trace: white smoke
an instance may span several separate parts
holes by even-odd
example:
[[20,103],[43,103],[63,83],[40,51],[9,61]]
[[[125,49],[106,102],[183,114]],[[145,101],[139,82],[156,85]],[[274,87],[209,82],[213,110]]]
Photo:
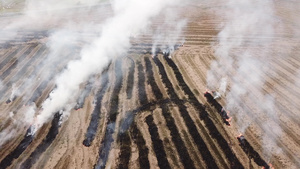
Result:
[[14,84],[13,83],[12,88],[11,94],[9,100],[12,101],[13,101],[16,96],[17,98],[17,94],[18,96],[20,92],[19,91],[17,87],[16,88],[16,84]]
[[[282,131],[279,126],[274,131],[272,125],[278,121],[276,111],[278,111],[275,105],[276,103],[272,95],[269,95],[263,92],[263,87],[265,83],[264,75],[271,68],[269,63],[274,56],[269,55],[273,49],[276,35],[283,30],[282,22],[276,18],[276,11],[272,0],[246,0],[242,1],[236,0],[227,0],[225,10],[217,14],[225,20],[221,25],[221,30],[218,35],[218,43],[214,44],[216,60],[212,62],[211,67],[207,74],[207,84],[210,89],[218,89],[223,95],[226,91],[226,97],[227,107],[236,118],[236,122],[241,132],[245,131],[249,125],[263,119],[264,123],[260,125],[265,132],[262,137],[265,145],[273,145],[271,149],[266,150],[267,155],[281,149],[276,144],[276,139],[281,136]],[[247,106],[249,106],[256,112],[247,112]]]
[[178,3],[180,1],[168,0],[163,1],[157,0],[148,0],[144,1],[132,0],[127,0],[125,4],[123,1],[113,1],[114,16],[108,20],[103,26],[101,36],[95,39],[91,44],[84,47],[80,54],[81,58],[78,60],[74,60],[69,63],[66,70],[59,75],[56,80],[57,88],[51,93],[49,98],[43,103],[42,110],[37,117],[37,123],[41,124],[45,122],[57,111],[62,109],[66,109],[68,105],[74,104],[79,92],[79,85],[87,80],[90,75],[101,72],[113,57],[121,56],[130,46],[130,36],[138,34],[147,27],[153,17],[159,14],[161,10],[171,5]]
[[3,120],[3,124],[8,123],[9,123],[8,127],[7,127],[0,132],[0,147],[8,141],[17,136],[20,132],[24,130],[24,128],[28,128],[30,125],[34,123],[34,117],[36,110],[36,108],[34,104],[29,106],[24,106],[20,108],[17,114],[13,113],[15,112],[10,112],[8,113],[8,117],[4,122]]
[[187,24],[188,21],[187,18],[180,18],[179,12],[174,9],[167,9],[169,10],[164,10],[164,20],[163,24],[160,25],[155,28],[155,30],[154,34],[152,38],[153,43],[152,48],[152,55],[155,55],[156,49],[159,48],[162,50],[167,50],[165,49],[171,50],[168,52],[172,53],[174,50],[174,46],[176,45],[183,44],[185,40],[181,35],[184,28]]

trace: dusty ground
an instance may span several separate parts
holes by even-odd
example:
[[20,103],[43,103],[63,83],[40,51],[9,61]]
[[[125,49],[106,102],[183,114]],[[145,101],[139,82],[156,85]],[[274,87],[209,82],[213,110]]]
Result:
[[[230,114],[232,117],[231,126],[227,126],[215,108],[209,104],[203,94],[209,86],[207,82],[207,73],[210,69],[212,61],[216,59],[215,50],[217,43],[217,35],[220,30],[219,25],[223,20],[215,14],[224,8],[219,2],[205,1],[201,4],[193,3],[189,4],[183,9],[179,9],[181,18],[189,19],[180,36],[186,40],[172,55],[172,60],[159,53],[154,59],[151,54],[152,36],[147,32],[132,40],[133,46],[126,55],[113,61],[106,71],[96,75],[80,109],[73,109],[60,126],[58,118],[44,125],[36,134],[28,144],[23,144],[30,124],[22,125],[17,122],[24,117],[20,112],[34,101],[40,109],[42,103],[55,87],[52,76],[47,79],[42,79],[43,72],[49,68],[43,61],[47,60],[47,45],[49,33],[47,29],[56,28],[59,23],[67,20],[68,16],[61,18],[54,17],[51,22],[42,23],[34,29],[27,28],[19,32],[15,39],[8,42],[0,36],[0,77],[2,86],[1,90],[0,119],[0,131],[8,138],[0,147],[0,168],[91,168],[95,167],[112,168],[262,168],[261,163],[257,162],[258,158],[276,168],[300,168],[299,116],[300,102],[299,86],[295,81],[300,66],[298,38],[291,36],[288,27],[284,38],[278,35],[278,39],[267,54],[271,56],[289,56],[271,58],[267,71],[261,72],[252,67],[251,71],[260,73],[265,80],[263,87],[252,86],[243,76],[235,73],[236,69],[232,67],[226,93],[218,101],[223,107],[227,106],[226,94],[230,92],[232,81],[236,78],[245,84],[254,98],[261,99],[265,93],[274,97],[276,105],[272,116],[260,109],[262,103],[245,96],[236,96],[244,109],[233,109]],[[55,72],[60,72],[72,57],[76,58],[81,47],[93,37],[98,35],[98,31],[93,31],[89,34],[81,33],[85,40],[73,42],[71,48],[66,48],[62,54],[64,59],[52,64],[56,65]],[[76,18],[78,22],[92,18],[94,23],[100,23],[111,14],[110,6],[106,5],[93,9],[83,9],[71,14],[78,16],[83,10],[90,10],[87,14]],[[241,132],[259,156],[251,157],[240,145],[236,138]],[[279,16],[286,24],[294,20],[285,7],[286,3],[278,1],[276,8]],[[19,15],[1,16],[0,23],[6,23],[11,20],[18,20]],[[5,103],[16,87],[20,93],[9,103]],[[159,17],[154,20],[153,29],[165,21]],[[234,49],[233,54],[240,54],[245,48]],[[260,49],[254,46],[251,51],[259,55]],[[290,51],[284,50],[287,46],[294,49]],[[214,76],[221,78],[217,71]],[[170,34],[175,33],[170,30],[166,30]],[[281,132],[274,131],[280,127]],[[89,85],[83,84],[82,89]],[[29,84],[25,79],[31,79]]]

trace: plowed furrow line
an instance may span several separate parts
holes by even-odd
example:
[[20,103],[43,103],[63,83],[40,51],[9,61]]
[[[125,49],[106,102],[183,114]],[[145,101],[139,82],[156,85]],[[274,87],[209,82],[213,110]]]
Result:
[[[43,49],[41,48],[38,49],[31,60],[33,61],[29,63],[29,61],[14,77],[14,79],[18,80],[15,82],[10,81],[7,79],[4,80],[5,87],[3,87],[1,91],[0,92],[0,93],[9,92],[7,89],[7,88],[11,87],[12,83],[15,83],[20,84],[16,86],[21,86],[22,82],[23,84],[23,79],[19,77],[23,77],[25,73],[27,75],[28,75],[32,74],[28,71],[30,70],[29,67],[30,64],[37,64],[43,60],[41,59],[39,59],[39,62],[34,63],[34,62],[38,57],[41,53],[45,51],[46,48],[45,45]],[[31,71],[32,73],[32,70]]]
[[[279,101],[276,102],[278,106],[283,107],[287,110],[289,110],[289,108],[284,104],[282,104],[283,101],[287,103],[289,103],[291,99],[292,100],[297,100],[297,98],[293,97],[293,95],[292,94],[288,95],[287,96],[287,91],[282,87],[278,86],[274,87],[275,86],[271,84],[276,84],[277,82],[270,78],[268,78],[269,76],[270,75],[265,72],[262,72],[259,74],[261,78],[267,78],[265,82],[265,86],[261,88],[265,93],[269,93],[267,88],[271,89],[272,90],[277,94],[280,96],[282,96]],[[298,115],[293,113],[295,112],[291,111],[286,111],[285,115],[288,116],[291,121],[298,125],[299,124],[297,119],[294,117]],[[291,107],[294,107],[296,110],[300,105],[297,103],[293,103],[295,104],[289,104],[290,108]],[[252,69],[251,71],[258,73],[256,69],[252,67],[250,68]],[[284,121],[280,123],[284,126],[286,125]],[[259,91],[258,87],[255,87],[256,91]],[[272,96],[274,96],[274,94],[269,94]],[[243,79],[245,78],[241,77],[239,77]],[[261,96],[257,96],[258,98]],[[271,118],[274,120],[272,116]],[[285,91],[286,91],[286,92],[282,92]],[[260,92],[255,92],[258,93]],[[287,128],[289,127],[284,127]],[[238,76],[237,74],[236,76]],[[249,83],[248,85],[250,85]],[[295,106],[296,105],[298,106]]]
[[11,71],[15,69],[17,66],[19,62],[16,58],[16,60],[2,73],[1,78],[4,79],[9,75],[10,75]]
[[199,112],[200,114],[200,119],[204,120],[204,122],[209,131],[211,136],[216,139],[216,140],[219,144],[219,145],[225,153],[226,157],[231,164],[231,167],[242,168],[243,168],[242,164],[239,161],[236,156],[231,149],[227,142],[224,138],[220,133],[212,121],[207,114],[206,110],[205,112],[205,107],[200,103],[199,102],[190,89],[184,80],[178,68],[174,62],[170,59],[168,57],[164,57],[168,64],[172,69],[180,86],[185,93],[186,94],[187,94],[191,102]]
[[[13,84],[15,84],[15,85],[18,89],[19,90],[23,92],[22,94],[19,94],[19,96],[23,96],[27,94],[29,90],[33,90],[33,86],[37,86],[35,85],[28,85],[29,79],[27,82],[27,79],[24,80],[24,76],[23,78],[19,78],[15,77],[13,78],[17,81],[9,81],[8,78],[5,79],[4,84],[5,84],[1,91],[0,92],[1,93],[3,93],[3,97],[9,97],[9,96],[12,91],[10,90]],[[34,70],[32,68],[28,68],[25,74],[30,76],[31,74]],[[20,107],[12,106],[10,107],[16,110]],[[38,60],[41,61],[42,59]],[[39,52],[43,53],[42,52],[42,51]],[[13,101],[16,102],[18,101]],[[23,71],[22,73],[24,73]],[[38,83],[37,85],[39,85]]]
[[15,56],[18,52],[19,50],[20,52],[21,48],[9,48],[11,49],[6,49],[8,50],[6,54],[2,56],[1,57],[0,67],[1,65],[0,70],[0,72],[2,72],[1,69],[3,69],[3,68],[11,59],[11,57],[12,59],[14,55]]
[[148,158],[149,151],[146,145],[145,139],[144,139],[142,134],[138,128],[135,122],[133,122],[132,127],[130,130],[131,135],[133,142],[137,145],[139,153],[138,159],[139,163],[139,167],[142,169],[149,169],[150,167],[149,161]]
[[[271,63],[270,63],[272,67],[279,68],[281,68],[281,72],[286,75],[289,75],[287,76],[283,76],[289,81],[293,81],[296,77],[297,79],[297,70],[299,70],[299,67],[294,67],[290,64],[285,61],[286,60],[279,59],[281,60],[277,59],[275,60]],[[277,68],[276,70],[274,69],[270,69],[273,71],[277,71]],[[294,68],[291,68],[292,67]]]
[[52,124],[46,136],[43,140],[37,147],[30,155],[26,160],[26,161],[21,164],[20,168],[23,169],[28,169],[32,167],[38,160],[39,158],[47,149],[52,143],[55,139],[59,131],[60,124],[59,123],[62,113],[56,113],[52,121]]
[[[279,122],[279,123],[282,129],[285,129],[283,130],[287,132],[285,133],[289,133],[289,137],[297,144],[300,145],[299,140],[297,135],[296,137],[296,133],[288,127],[286,122],[281,120],[281,118]],[[259,93],[259,90],[257,88],[253,88],[249,83],[247,86],[252,88],[251,92],[252,91],[254,93]],[[268,116],[268,118],[273,119],[271,120],[275,122],[278,123],[278,119],[277,121],[273,116]],[[256,95],[254,95],[255,99],[259,100],[260,97]],[[292,119],[294,119],[292,115],[290,116],[289,116],[291,121],[295,121]],[[277,105],[283,106],[282,104],[277,102]],[[263,92],[267,92],[265,88],[261,88],[265,91]],[[278,91],[275,92],[279,92],[281,95],[281,96],[284,94]],[[294,124],[298,125],[299,127],[298,123],[295,122]],[[272,85],[270,84],[267,85],[270,87],[269,85]],[[241,79],[243,78],[241,77],[240,77]],[[261,123],[263,123],[262,121]]]
[[184,120],[185,124],[188,128],[189,132],[197,145],[198,149],[201,154],[204,161],[205,161],[208,168],[218,168],[218,167],[213,158],[204,141],[201,137],[197,130],[197,129],[194,123],[186,109],[186,106],[179,101],[179,98],[175,92],[174,88],[167,75],[164,67],[157,57],[156,58],[155,56],[154,61],[158,68],[161,76],[161,78],[167,89],[167,92],[171,99],[174,100],[174,103],[177,104],[181,113],[181,116]]
[[14,51],[14,52],[7,56],[7,57],[4,61],[0,63],[0,74],[1,72],[0,78],[3,79],[5,79],[2,76],[5,71],[6,70],[17,61],[19,57],[22,57],[22,55],[28,47],[29,46],[23,46],[19,48]]
[[[253,110],[247,106],[249,105],[247,105],[243,104],[243,109],[250,113],[246,113],[249,118],[253,120],[253,116],[248,116],[248,114],[253,114],[255,119],[254,120],[258,123],[256,123],[260,128],[263,132],[264,131],[264,127],[261,125],[265,123],[260,119],[258,115],[249,112],[256,112],[256,110],[251,111]],[[294,157],[296,156],[287,146],[286,147],[283,141],[279,139],[278,138],[277,143],[282,149],[286,155],[287,156],[292,160],[295,162],[297,161]],[[295,137],[293,131],[290,130],[289,127],[286,126],[285,122],[284,122],[280,120],[279,124],[284,131],[290,135],[287,136],[295,142],[293,143],[299,144],[298,141],[298,137]],[[253,92],[250,93],[259,93],[257,88],[250,84],[248,82],[245,78],[238,75],[236,75],[238,79],[243,80],[245,86],[248,86],[249,90]],[[248,100],[241,103],[248,103],[252,105],[255,105],[254,101],[256,99],[260,100],[259,99],[259,96],[255,95],[252,95],[256,98],[253,98],[254,100],[251,99],[248,99]],[[267,132],[278,137],[279,138],[280,138],[278,135],[271,130],[267,130],[269,131]],[[273,116],[268,116],[268,118],[271,118],[273,122],[278,123],[277,120],[275,120]],[[234,99],[240,100],[240,98],[238,98],[234,95],[233,94]],[[264,90],[265,90],[265,88],[261,88]],[[291,151],[293,154],[292,156]],[[256,70],[251,70],[254,71]]]
[[[40,56],[40,54],[46,50],[46,46],[41,46],[39,45],[31,51],[28,55],[29,55],[30,59],[26,60],[26,64],[25,62],[24,64],[15,75],[11,78],[9,78],[13,80],[17,79],[21,79],[25,73],[26,73],[28,69],[31,64],[37,64],[39,63],[35,63],[36,59],[40,59],[41,62],[42,59],[38,57]],[[9,82],[9,79],[6,79],[8,80],[4,80],[7,82]]]
[[101,143],[101,145],[99,149],[99,158],[97,163],[95,166],[96,169],[105,168],[108,157],[111,147],[111,146],[114,141],[113,135],[115,131],[116,123],[116,119],[118,114],[119,102],[119,97],[120,91],[122,87],[123,76],[122,67],[122,61],[121,59],[117,59],[116,61],[115,59],[115,68],[114,66],[115,74],[115,85],[112,92],[110,103],[110,110],[108,116],[106,129],[105,133],[104,138]]
[[[27,57],[26,58],[26,59],[23,57],[17,59],[17,62],[20,63],[17,70],[15,69],[16,70],[12,73],[5,72],[4,71],[3,76],[6,76],[2,78],[5,79],[9,74],[11,78],[9,78],[9,80],[13,79],[12,77],[16,78],[16,74],[20,72],[21,69],[25,66],[28,61],[30,61],[30,59],[32,55],[29,54],[33,52],[33,51],[37,51],[34,49],[39,47],[38,46],[36,43],[36,45],[32,45],[27,49],[25,53],[23,53],[23,56]],[[6,71],[8,71],[7,69]],[[21,59],[22,58],[24,59]]]
[[[279,75],[275,78],[283,84],[284,85],[280,85],[286,87],[288,83],[289,88],[290,89],[285,92],[290,92],[288,93],[293,94],[298,93],[296,94],[300,95],[299,89],[300,89],[295,83],[296,79],[298,79],[297,74],[297,68],[294,68],[295,71],[287,73],[287,66],[283,66],[279,61],[276,61],[273,66],[276,67],[281,67],[281,70],[279,71],[272,69],[271,71],[274,73]],[[280,78],[277,78],[277,77],[281,77],[282,78],[286,80],[284,81],[280,80]],[[299,69],[300,71],[300,68],[298,68]]]
[[202,84],[206,84],[206,80],[205,75],[201,70],[200,72],[198,68],[197,70],[197,67],[194,61],[193,63],[189,58],[190,57],[184,57],[184,59],[188,60],[189,64],[191,64],[193,68],[193,70],[197,72],[197,75],[199,75],[201,79],[201,81],[204,83]]
[[[295,158],[297,156],[289,150],[289,149],[280,138],[280,136],[279,136],[271,130],[269,130],[265,132],[269,133],[270,135],[277,136],[275,137],[279,139],[276,140],[276,144],[281,148],[282,152],[283,153],[284,153],[286,157],[291,160],[294,164],[298,164],[299,167],[300,165],[299,161]],[[247,117],[256,121],[256,125],[263,131],[266,131],[263,129],[265,128],[261,125],[265,123],[257,117],[258,116],[254,114],[251,112],[255,112],[247,105],[243,104],[241,107],[246,113],[246,115]],[[251,103],[251,101],[247,100],[248,101],[243,100],[244,103]],[[241,99],[234,96],[235,98],[233,99]],[[252,115],[251,117],[248,115]],[[254,115],[255,117],[252,116]],[[253,119],[254,118],[256,119]]]
[[[168,109],[166,105],[167,104],[165,104],[161,106],[162,109],[162,113],[166,121],[166,124],[170,132],[172,140],[180,157],[180,159],[185,168],[190,169],[195,168],[194,164],[189,155],[187,151],[187,149],[181,137],[180,136],[178,129],[175,124],[175,122]],[[153,92],[157,100],[163,99],[162,98],[163,96],[154,79],[154,77],[152,69],[152,65],[148,57],[145,57],[144,60],[145,60],[147,76],[147,81],[149,85],[150,83]]]
[[1,54],[0,57],[1,55],[0,60],[0,64],[5,58],[6,60],[7,55],[8,55],[13,52],[12,48],[5,48],[1,45],[4,45],[0,43],[0,47],[1,51],[0,49]]
[[107,72],[106,71],[102,73],[101,78],[101,87],[95,97],[96,97],[96,101],[95,106],[93,112],[91,116],[91,119],[85,135],[85,138],[82,144],[88,147],[89,147],[93,141],[98,128],[99,120],[100,119],[102,102],[104,96],[107,90],[109,82],[109,77]]
[[[279,125],[283,128],[286,133],[289,133],[289,137],[297,144],[299,144],[298,141],[298,137],[295,136],[293,131],[290,130],[288,126],[286,126],[286,123],[280,120]],[[254,93],[258,94],[260,93],[258,88],[256,87],[253,88],[253,85],[249,84],[246,78],[241,76],[240,77],[237,73],[235,76],[239,79],[244,81],[245,85],[246,86],[250,87],[249,91],[253,91],[251,93],[255,94]],[[289,151],[288,151],[289,149],[285,146],[282,145],[284,145],[283,142],[281,142],[277,144],[281,144],[284,150],[285,154],[286,153],[292,160],[293,158]],[[263,132],[263,128],[261,124],[263,124],[263,122],[261,120],[259,124],[258,122],[258,125],[261,129]],[[273,116],[267,116],[272,119],[272,121],[276,122],[277,123]],[[260,96],[254,95],[252,95],[256,97],[253,99],[258,99],[259,101]],[[252,69],[251,71],[258,73],[257,70],[252,67]],[[267,93],[269,93],[263,86],[262,90]],[[268,87],[270,87],[272,88],[271,84],[267,83],[266,83]],[[285,106],[280,103],[280,102],[277,102],[279,106]],[[292,119],[289,120],[294,121],[294,118],[292,118],[294,116],[290,116],[291,118]],[[251,110],[250,107],[248,112],[254,112],[256,111],[249,111]],[[268,131],[275,135],[277,135],[271,131]],[[235,97],[235,99],[240,100],[239,98]],[[259,118],[256,118],[256,120],[259,120]],[[229,76],[232,76],[230,73]],[[298,124],[296,121],[295,124]],[[252,104],[255,105],[255,103]],[[282,92],[281,94],[283,94]],[[250,113],[246,113],[248,114]],[[251,117],[250,119],[252,119]],[[285,150],[286,148],[287,150]]]
[[163,143],[161,139],[159,137],[158,129],[155,123],[154,122],[152,115],[148,115],[145,120],[148,126],[148,130],[151,136],[152,144],[158,162],[158,166],[163,169],[171,169],[170,165],[167,159],[166,153],[164,149]]

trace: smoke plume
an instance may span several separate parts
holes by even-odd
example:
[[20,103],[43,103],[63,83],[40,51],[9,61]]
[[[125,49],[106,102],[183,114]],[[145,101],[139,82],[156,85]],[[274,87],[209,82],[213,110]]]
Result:
[[[287,31],[289,25],[283,24],[283,20],[278,16],[277,7],[280,5],[275,2],[270,0],[256,1],[258,0],[247,0],[243,1],[233,0],[227,0],[225,4],[226,8],[217,14],[225,21],[220,25],[221,31],[217,34],[218,42],[214,46],[216,60],[211,63],[211,67],[207,74],[207,87],[213,90],[220,90],[227,103],[227,107],[236,118],[236,122],[239,128],[240,132],[244,132],[249,126],[253,126],[255,123],[259,123],[264,133],[260,135],[265,149],[265,153],[269,158],[272,153],[277,153],[281,148],[276,144],[276,140],[281,136],[282,130],[279,124],[278,112],[280,112],[277,106],[278,101],[275,97],[276,93],[271,92],[269,95],[265,90],[266,82],[266,77],[272,78],[270,72],[274,72],[278,71],[271,65],[272,61],[285,57],[288,58],[290,53],[291,47],[286,48],[286,45],[278,40],[279,37],[283,41],[287,39],[285,31]],[[284,51],[284,56],[272,53],[276,48],[280,51]],[[294,8],[284,8],[289,10]],[[228,83],[229,87],[226,87]]]
[[156,0],[139,1],[135,0],[129,0],[125,2],[119,1],[113,1],[114,16],[106,21],[102,28],[101,36],[92,41],[93,42],[83,48],[80,53],[80,59],[69,62],[67,69],[62,72],[56,79],[57,88],[51,93],[49,98],[43,103],[41,111],[37,117],[37,122],[41,124],[47,121],[53,114],[55,112],[62,109],[70,109],[75,102],[74,98],[78,97],[80,84],[88,80],[88,77],[93,74],[101,72],[111,59],[125,53],[130,46],[130,37],[138,34],[144,29],[146,29],[152,17],[156,16],[160,11],[168,6],[178,2],[169,0],[164,1]]

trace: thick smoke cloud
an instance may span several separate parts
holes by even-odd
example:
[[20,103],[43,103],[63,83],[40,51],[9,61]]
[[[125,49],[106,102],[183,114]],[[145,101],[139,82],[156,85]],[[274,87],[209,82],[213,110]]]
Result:
[[[225,4],[226,8],[219,13],[215,12],[225,21],[220,25],[221,29],[217,36],[218,42],[214,44],[216,60],[211,63],[211,68],[207,74],[207,84],[208,88],[220,91],[227,103],[227,108],[236,118],[235,123],[238,125],[240,132],[244,133],[249,126],[253,127],[256,122],[261,123],[261,128],[265,131],[260,135],[265,149],[265,154],[268,158],[273,154],[281,151],[281,148],[277,146],[276,140],[282,135],[282,129],[279,125],[278,113],[280,112],[277,106],[278,101],[275,97],[274,91],[267,95],[264,89],[266,82],[266,77],[272,78],[270,72],[274,72],[278,71],[269,63],[277,59],[283,58],[288,59],[291,53],[292,47],[287,47],[284,42],[288,38],[286,31],[292,30],[294,33],[289,36],[299,36],[297,29],[290,29],[291,25],[284,23],[284,19],[279,17],[277,8],[282,6],[271,0],[262,0],[264,1],[250,0],[243,1],[235,0],[227,0]],[[282,7],[290,12],[295,10],[294,8],[286,7]],[[273,52],[276,50],[281,51],[284,55]],[[251,112],[247,109],[250,108],[255,111]],[[288,18],[298,23],[295,19]],[[282,39],[281,43],[278,39]]]
[[164,10],[164,20],[163,24],[155,28],[154,34],[152,38],[153,44],[152,49],[152,53],[154,56],[158,47],[159,49],[163,51],[167,49],[172,53],[174,50],[174,46],[176,45],[183,44],[185,39],[181,36],[184,28],[187,24],[188,20],[185,18],[180,18],[176,9],[167,9],[169,10]]
[[75,102],[75,99],[78,95],[80,84],[88,80],[90,75],[101,72],[111,59],[125,53],[130,46],[130,37],[139,34],[142,30],[146,28],[152,18],[161,12],[161,10],[179,1],[174,1],[168,0],[164,1],[156,0],[139,1],[135,0],[129,0],[125,2],[119,1],[113,1],[114,16],[105,23],[102,28],[101,36],[88,45],[83,48],[80,54],[81,59],[71,61],[64,72],[57,77],[56,82],[57,87],[50,95],[50,96],[43,104],[41,112],[37,115],[37,123],[41,124],[45,122],[57,111],[62,109],[69,110]]
[[[110,1],[96,0],[80,1],[64,0],[44,1],[27,0],[20,4],[13,10],[2,14],[9,16],[1,18],[0,23],[2,26],[0,32],[1,40],[9,41],[19,37],[23,30],[31,32],[43,30],[45,33],[45,37],[32,43],[37,43],[42,45],[46,48],[45,53],[38,53],[39,57],[43,57],[39,63],[30,65],[31,72],[26,78],[22,77],[13,77],[9,81],[13,86],[1,81],[0,85],[0,89],[10,89],[1,94],[1,101],[6,101],[7,99],[17,97],[22,104],[27,105],[22,110],[18,110],[17,107],[12,107],[10,111],[1,114],[1,118],[5,119],[5,123],[13,124],[1,131],[0,135],[9,136],[4,139],[1,139],[0,146],[25,128],[32,124],[37,128],[54,116],[52,115],[58,111],[63,111],[65,117],[75,105],[77,99],[82,90],[81,85],[88,81],[92,84],[94,79],[90,79],[93,75],[101,72],[105,66],[106,67],[110,60],[123,54],[129,49],[131,37],[136,37],[142,32],[148,29],[152,19],[170,6],[179,4],[180,0],[160,0],[148,1],[128,0],[124,1],[118,0]],[[41,93],[33,93],[39,85],[45,83],[48,87],[55,84],[55,89],[51,92],[49,98],[41,105],[36,105],[27,101],[34,96],[39,97]],[[80,15],[92,12],[94,18],[82,19]],[[24,116],[26,122],[19,120],[19,117],[13,115],[16,114]],[[16,1],[6,2],[6,7],[10,4],[15,4]],[[20,69],[22,65],[18,64],[16,69]],[[113,9],[111,13],[109,8]],[[30,114],[30,118],[26,116]]]

